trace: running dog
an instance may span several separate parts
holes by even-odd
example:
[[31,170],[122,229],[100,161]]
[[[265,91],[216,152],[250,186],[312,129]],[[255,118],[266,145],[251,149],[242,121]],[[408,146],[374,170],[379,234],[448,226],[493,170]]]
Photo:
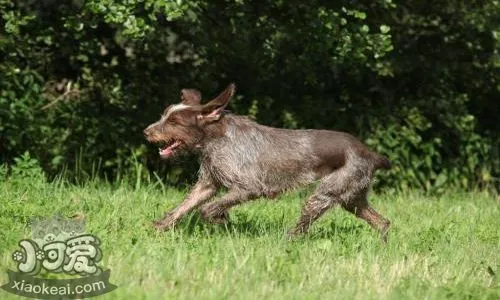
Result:
[[[300,218],[295,227],[288,232],[290,236],[307,232],[311,224],[329,209],[336,206],[340,206],[364,220],[381,234],[382,240],[386,241],[390,222],[376,211],[368,202],[367,195],[376,169],[389,169],[391,165],[388,159],[372,151],[358,139],[347,133],[327,130],[295,130],[274,128],[258,124],[246,117],[233,114],[225,110],[235,91],[235,84],[230,84],[220,95],[205,104],[201,104],[201,93],[193,89],[182,89],[181,94],[181,103],[167,106],[160,120],[148,126],[144,131],[146,139],[150,142],[160,145],[159,154],[162,158],[169,158],[186,151],[197,152],[201,163],[198,180],[184,201],[176,208],[166,213],[163,218],[155,222],[155,228],[159,230],[172,229],[183,216],[194,209],[199,208],[203,219],[213,223],[228,222],[228,212],[231,207],[261,197],[273,198],[285,190],[319,181],[318,185],[310,197],[305,201]],[[221,186],[227,188],[228,192],[219,199],[210,201]]]

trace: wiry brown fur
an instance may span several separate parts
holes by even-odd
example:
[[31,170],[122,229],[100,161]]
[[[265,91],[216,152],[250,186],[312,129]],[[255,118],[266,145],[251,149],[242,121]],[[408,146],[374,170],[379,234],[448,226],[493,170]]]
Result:
[[[149,126],[145,131],[146,138],[152,142],[182,141],[180,148],[198,152],[201,163],[198,181],[182,204],[154,224],[160,230],[172,228],[182,216],[199,206],[203,218],[214,223],[227,222],[229,209],[238,204],[263,196],[272,198],[285,190],[309,184],[319,180],[317,188],[305,203],[299,220],[289,234],[293,235],[307,232],[309,226],[327,210],[335,206],[340,206],[364,220],[379,231],[385,241],[390,222],[374,210],[367,201],[367,195],[375,170],[381,168],[390,168],[390,163],[386,158],[370,150],[360,141],[347,133],[323,130],[293,130],[273,128],[258,124],[248,118],[227,113],[223,110],[234,93],[235,85],[230,85],[220,96],[205,105],[200,105],[201,95],[197,90],[182,90],[182,105],[168,108],[161,120]],[[229,192],[216,201],[208,202],[223,185]]]

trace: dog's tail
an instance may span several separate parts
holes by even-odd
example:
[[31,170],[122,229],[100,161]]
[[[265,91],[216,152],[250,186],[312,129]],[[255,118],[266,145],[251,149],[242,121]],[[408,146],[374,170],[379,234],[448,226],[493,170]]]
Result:
[[392,165],[388,158],[386,158],[386,157],[374,152],[371,152],[374,163],[375,170],[376,169],[390,169]]

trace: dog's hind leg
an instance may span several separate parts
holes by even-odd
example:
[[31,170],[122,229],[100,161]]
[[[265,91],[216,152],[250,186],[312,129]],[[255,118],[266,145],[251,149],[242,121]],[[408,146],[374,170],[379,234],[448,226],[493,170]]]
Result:
[[331,196],[320,193],[317,188],[315,193],[306,201],[302,209],[301,216],[295,227],[288,232],[288,236],[291,237],[297,235],[302,234],[307,232],[311,224],[316,220],[325,212],[331,207],[335,204]]
[[387,242],[387,233],[389,229],[390,225],[390,221],[377,212],[368,202],[366,197],[367,191],[362,192],[354,201],[342,204],[343,208],[357,216],[359,218],[364,220],[373,228],[377,230],[380,234],[383,242]]
[[340,204],[353,202],[369,185],[371,180],[371,170],[369,165],[365,165],[365,161],[359,160],[359,158],[352,156],[348,162],[341,168],[336,170],[323,178],[320,184],[316,189],[314,193],[306,202],[302,210],[302,214],[294,229],[289,231],[289,236],[299,234],[306,233],[311,224],[323,214],[329,208]]

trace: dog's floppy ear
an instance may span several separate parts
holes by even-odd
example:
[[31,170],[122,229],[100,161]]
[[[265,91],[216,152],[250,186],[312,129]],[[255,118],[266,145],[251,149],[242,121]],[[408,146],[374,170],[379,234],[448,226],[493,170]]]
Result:
[[199,105],[201,101],[201,94],[198,90],[194,89],[182,89],[181,92],[181,100],[183,104],[190,105]]
[[228,104],[235,92],[236,88],[235,84],[231,83],[221,94],[211,101],[203,105],[201,113],[197,116],[199,120],[209,121],[215,121],[219,120],[221,116],[223,111]]

